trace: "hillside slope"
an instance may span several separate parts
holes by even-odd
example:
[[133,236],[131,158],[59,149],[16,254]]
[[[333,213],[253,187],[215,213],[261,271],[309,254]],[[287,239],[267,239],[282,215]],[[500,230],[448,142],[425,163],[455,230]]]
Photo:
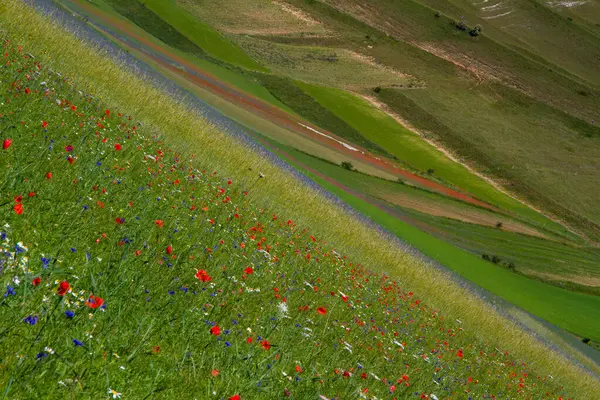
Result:
[[[116,63],[103,51],[88,46],[17,1],[0,5],[3,42],[2,94],[1,202],[6,221],[2,228],[2,321],[8,321],[0,336],[3,393],[14,398],[110,397],[190,398],[206,394],[229,399],[290,396],[340,398],[364,394],[393,397],[401,393],[433,398],[468,392],[498,397],[589,396],[597,379],[526,333],[437,270],[404,253],[394,241],[338,205],[256,151],[206,124],[196,112]],[[500,325],[512,331],[510,338],[499,333]]]

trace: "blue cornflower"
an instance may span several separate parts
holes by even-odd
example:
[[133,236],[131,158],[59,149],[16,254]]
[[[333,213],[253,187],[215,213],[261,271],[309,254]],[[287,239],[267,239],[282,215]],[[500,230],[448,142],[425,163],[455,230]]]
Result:
[[97,166],[101,166],[103,164],[99,161],[97,162],[96,163]]
[[226,347],[230,347],[231,345],[232,344],[226,341],[225,343]]
[[10,295],[16,295],[16,291],[15,291],[13,286],[7,285],[6,294],[5,292],[4,297],[8,297]]
[[36,355],[36,359],[40,359],[44,357],[46,357],[49,355],[44,352],[41,352]]
[[167,292],[171,295],[174,295],[176,293],[174,291],[170,290]]
[[87,205],[83,205],[83,209],[86,210],[88,210],[89,207]]
[[74,253],[75,251],[76,253],[76,248],[72,248],[74,247],[70,248],[70,251]]
[[75,346],[83,347],[84,345],[85,344],[80,341],[76,339],[73,339],[72,341]]
[[64,313],[67,318],[71,319],[73,318],[75,314],[74,312],[70,310],[66,310]]
[[41,257],[40,259],[42,262],[44,270],[45,269],[47,269],[50,261],[51,260],[44,257]]
[[38,321],[38,317],[37,315],[35,316],[29,316],[23,319],[23,321],[31,325],[35,325]]

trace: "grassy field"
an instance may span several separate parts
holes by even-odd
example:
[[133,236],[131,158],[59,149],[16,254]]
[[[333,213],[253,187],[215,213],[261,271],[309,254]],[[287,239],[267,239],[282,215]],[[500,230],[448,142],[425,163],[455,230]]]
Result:
[[[442,181],[467,190],[478,197],[498,206],[531,226],[523,227],[517,221],[515,229],[522,231],[539,229],[546,234],[559,234],[570,240],[581,241],[557,224],[493,188],[487,183],[471,174],[466,168],[449,160],[438,151],[398,124],[390,117],[354,95],[328,87],[321,87],[275,75],[255,73],[251,76],[237,70],[224,70],[241,80],[235,86],[242,87],[243,80],[250,82],[254,79],[282,105],[320,126],[380,154],[391,154],[410,168],[420,173],[433,169],[433,176]],[[441,227],[447,234],[442,238],[464,249],[491,253],[495,250],[506,260],[518,259],[518,264],[530,274],[547,281],[567,283],[572,289],[595,293],[595,289],[577,284],[596,274],[592,264],[588,268],[585,255],[579,259],[584,267],[580,277],[574,269],[548,262],[548,258],[531,253],[529,246],[518,246],[520,257],[506,257],[507,249],[493,243],[519,243],[518,236],[508,239],[497,236],[498,230],[465,225],[454,226],[448,223]],[[290,70],[305,62],[310,67],[306,55],[317,47],[301,47],[290,45],[294,43],[309,43],[334,42],[336,46],[353,47],[353,40],[366,41],[358,32],[363,31],[369,34],[367,41],[376,53],[388,43],[399,44],[373,35],[372,29],[331,9],[321,9],[329,19],[325,18],[326,24],[306,22],[309,26],[329,26],[334,31],[341,23],[352,28],[344,30],[345,36],[332,38],[325,35],[305,36],[298,29],[293,36],[267,37],[272,41],[284,41],[285,45],[248,38],[236,39],[251,44],[260,43],[263,50],[256,52],[258,58],[288,61],[282,71],[291,76],[298,75]],[[384,88],[376,95],[423,131],[453,143],[454,148],[469,149],[471,158],[476,158],[480,164],[486,164],[490,158],[485,151],[477,152],[461,133],[448,128],[455,123],[443,123],[425,111],[430,105],[422,107],[408,97],[419,96],[432,90],[402,91]],[[491,225],[492,216],[477,214],[480,210],[451,210],[438,198],[416,210],[436,215],[440,213],[454,214],[462,212],[477,223]],[[547,109],[539,102],[535,115],[543,112],[551,119],[539,132],[559,123],[580,130],[584,136],[594,137],[594,128],[580,123],[568,115],[556,116],[553,109]],[[276,140],[338,163],[342,161],[339,156],[326,151],[322,147],[297,139],[290,141],[280,136],[271,136]],[[391,203],[403,202],[402,206],[406,206],[407,200],[387,191],[375,195]],[[515,94],[498,85],[489,90],[485,99],[494,98],[504,89],[508,98]],[[450,72],[438,62],[423,71],[428,74]],[[444,107],[438,103],[430,107],[438,112],[454,100],[445,97]],[[498,120],[511,104],[509,100],[504,107],[496,106]],[[493,120],[480,122],[475,131],[481,130],[488,123],[493,124]],[[447,114],[453,118],[462,115],[452,108]],[[193,8],[197,16],[203,4],[196,4]],[[372,173],[366,166],[357,165],[360,171]],[[415,222],[429,217],[416,214]],[[320,47],[322,53],[337,50]],[[245,10],[249,11],[255,3],[247,3]],[[249,92],[257,91],[257,87],[243,88]],[[551,244],[547,254],[556,254]],[[276,11],[272,6],[263,16]],[[483,114],[486,104],[479,101]],[[369,189],[363,186],[361,192],[370,193]],[[434,226],[439,220],[434,217],[431,221]],[[520,97],[522,107],[526,98]],[[457,229],[459,235],[452,232],[453,227]],[[504,126],[499,126],[504,132],[508,129]],[[233,2],[227,2],[226,7],[232,6]],[[467,108],[468,102],[459,103]],[[322,75],[331,78],[331,73]],[[412,58],[416,54],[412,47]],[[470,239],[460,241],[463,236]],[[206,65],[211,63],[201,59]],[[544,250],[537,248],[539,254]],[[330,79],[327,83],[336,82]]]
[[278,74],[296,79],[338,87],[357,90],[379,86],[407,85],[414,78],[375,64],[368,58],[344,49],[309,46],[295,46],[244,36],[239,36],[234,39],[244,51]]
[[[262,66],[241,49],[236,46],[208,25],[201,22],[196,18],[184,9],[178,6],[175,1],[141,0],[140,3],[144,5],[155,13],[161,19],[195,43],[200,48],[217,58],[230,64],[238,66],[249,70],[266,71]],[[158,25],[154,25],[154,32],[158,32]]]
[[[165,52],[173,57],[179,65],[184,65],[184,68],[194,71],[196,68],[243,92],[251,94],[272,105],[293,113],[286,105],[275,99],[271,93],[260,84],[249,74],[244,74],[243,70],[225,63],[220,62],[211,57],[206,58],[202,53],[193,54],[168,45],[133,23],[118,13],[107,3],[101,0],[96,0],[92,5],[81,0],[60,0],[60,4],[71,10],[77,11],[86,16],[91,23],[101,25],[105,24],[128,39],[129,43],[119,42],[119,45],[128,51],[135,51],[142,47],[146,49],[151,48],[156,53]],[[112,40],[116,40],[114,36],[109,36]],[[149,25],[153,21],[147,21]]]
[[[537,224],[564,232],[563,228],[515,200],[495,189],[482,179],[474,175],[460,164],[450,160],[432,146],[422,140],[414,133],[400,125],[390,116],[374,107],[366,101],[352,94],[331,88],[300,84],[301,88],[334,113],[368,138],[414,168],[423,173],[429,170],[433,170],[435,176],[454,186],[465,190],[479,198]],[[428,131],[439,132],[439,129],[428,129],[421,124],[417,126]],[[423,118],[423,124],[428,118]]]
[[[458,248],[398,218],[391,218],[388,213],[369,203],[339,188],[320,176],[308,171],[304,171],[308,176],[380,225],[441,264],[457,272],[462,276],[517,306],[582,337],[589,337],[596,341],[600,341],[600,324],[590,324],[589,316],[598,314],[600,308],[600,296],[588,295],[554,287],[525,277],[483,260],[479,256]],[[592,259],[588,265],[595,271],[598,254],[589,253]],[[527,245],[525,239],[521,238],[520,250]],[[495,243],[492,251],[498,251],[501,244]],[[551,251],[537,248],[538,254]],[[581,259],[582,255],[573,250],[577,258]],[[469,230],[471,238],[476,234],[473,230]],[[525,259],[531,255],[521,254]],[[464,244],[469,238],[460,241]],[[558,246],[562,255],[563,249]],[[546,253],[545,257],[553,257]],[[550,264],[549,269],[555,271]],[[454,232],[454,226],[449,232]],[[339,174],[343,173],[340,168]],[[531,239],[530,244],[535,242]]]
[[[0,4],[5,57],[1,71],[3,132],[1,200],[9,218],[2,230],[2,321],[10,321],[0,336],[3,395],[13,398],[106,397],[190,397],[199,393],[232,399],[288,396],[342,398],[362,393],[384,398],[413,393],[431,398],[454,396],[467,390],[474,394],[507,397],[590,397],[598,381],[531,337],[437,270],[411,258],[390,241],[271,162],[205,123],[196,113],[113,62],[100,51],[86,46],[18,2]],[[499,332],[500,325],[512,332],[508,337]]]
[[[544,280],[555,285],[590,294],[599,294],[600,278],[597,266],[600,261],[600,252],[597,248],[575,244],[546,230],[535,231],[528,226],[487,210],[477,210],[472,207],[417,188],[388,181],[350,171],[293,149],[273,143],[272,145],[282,149],[294,159],[332,179],[371,199],[382,200],[396,213],[399,219],[416,227],[440,239],[445,240],[458,247],[473,253],[480,259],[483,254],[500,257],[499,265],[506,268],[508,264],[514,263],[517,271],[530,277]],[[444,265],[450,260],[443,258],[438,261]],[[502,223],[502,229],[495,227],[498,222]],[[410,242],[410,234],[402,238]],[[504,292],[510,291],[508,284]],[[381,224],[385,220],[377,220]]]
[[[399,102],[380,96],[391,108],[414,125],[419,125],[419,120],[413,120],[412,115],[425,112],[446,130],[430,132],[444,145],[469,162],[479,166],[485,173],[497,177],[508,187],[536,205],[557,215],[595,238],[599,235],[597,208],[593,203],[598,187],[595,183],[598,167],[598,126],[592,122],[597,116],[599,96],[595,84],[584,80],[543,58],[517,46],[518,42],[505,34],[505,43],[485,35],[474,38],[455,29],[446,15],[436,19],[432,9],[415,2],[393,2],[383,0],[374,2],[368,10],[360,10],[354,2],[329,1],[343,12],[319,2],[306,3],[298,1],[294,3],[321,20],[329,29],[344,33],[346,47],[373,57],[377,62],[413,76],[425,82],[426,89],[420,90],[381,92],[409,99],[413,104],[406,108],[397,107]],[[586,47],[580,52],[592,60],[598,46],[596,36],[589,36]],[[454,133],[451,137],[445,136],[447,129]],[[472,26],[476,21],[466,21]]]

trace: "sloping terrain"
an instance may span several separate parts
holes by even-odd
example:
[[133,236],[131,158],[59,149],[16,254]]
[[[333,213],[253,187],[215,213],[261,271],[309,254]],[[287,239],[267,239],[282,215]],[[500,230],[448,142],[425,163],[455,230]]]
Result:
[[[13,398],[193,398],[204,395],[231,399],[290,396],[332,398],[366,395],[382,397],[413,395],[434,399],[462,392],[508,398],[538,396],[552,397],[591,394],[595,381],[588,369],[587,373],[541,343],[439,271],[398,250],[398,242],[374,229],[307,183],[243,143],[208,125],[193,109],[112,61],[108,53],[84,44],[26,6],[13,2],[2,6],[3,60],[0,72],[2,137],[0,194],[4,217],[0,277],[4,290],[0,303],[1,330],[0,384],[4,395]],[[493,328],[499,324],[512,329],[517,342],[503,341]],[[390,266],[402,281],[383,271]],[[361,264],[376,260],[375,270]],[[441,307],[429,306],[422,294]],[[529,344],[514,354],[523,342]]]
[[[456,29],[444,13],[458,12],[441,8],[439,15],[423,4],[374,2],[353,17],[351,3],[226,1],[219,10],[202,1],[171,1],[167,12],[163,2],[142,1],[135,7],[147,7],[143,13],[128,19],[128,11],[115,1],[60,0],[76,15],[155,69],[249,128],[254,137],[274,141],[275,148],[297,149],[318,159],[305,159],[305,164],[319,164],[319,159],[346,165],[353,170],[386,179],[394,190],[375,193],[363,184],[351,202],[356,209],[368,210],[371,202],[383,202],[387,215],[370,216],[427,255],[496,294],[584,338],[595,337],[590,319],[575,321],[573,310],[594,305],[596,298],[560,291],[555,293],[546,285],[538,286],[539,280],[575,293],[597,294],[599,255],[582,235],[584,226],[570,223],[568,229],[514,198],[526,196],[529,181],[559,194],[576,198],[577,212],[596,212],[586,191],[594,192],[593,175],[575,172],[575,168],[593,172],[596,147],[590,146],[578,152],[567,142],[570,181],[565,181],[561,150],[564,141],[589,141],[596,128],[550,105],[542,81],[554,75],[539,66],[552,64],[532,52],[526,44],[497,29],[474,38]],[[231,54],[239,54],[245,43],[262,45],[265,51],[255,51],[245,67],[227,62],[202,38],[202,32],[227,44]],[[385,29],[404,26],[406,31],[386,36],[383,29],[366,25],[365,13],[390,6]],[[358,71],[366,63],[377,70],[376,79],[356,72],[357,81],[350,81],[352,68]],[[589,85],[582,76],[556,69],[563,80]],[[253,32],[269,20],[277,20],[279,32]],[[402,183],[427,191],[413,190],[410,202],[398,189]],[[536,86],[539,100],[523,94],[522,85]],[[461,200],[461,213],[449,212],[448,200]],[[509,180],[505,173],[516,174],[522,165],[521,180]],[[546,212],[538,196],[526,198]],[[540,182],[540,173],[555,181],[549,186]],[[329,181],[342,179],[338,171],[330,170]],[[528,69],[532,66],[543,72],[542,80]],[[470,26],[479,21],[464,13]],[[338,54],[353,55],[353,60],[339,58]],[[506,235],[515,228],[521,233],[516,236]],[[158,30],[165,22],[174,29]],[[501,154],[502,164],[491,166]],[[427,37],[428,43],[415,41]],[[489,176],[498,181],[490,185]],[[504,275],[507,268],[514,276]],[[398,83],[398,77],[410,77]],[[491,61],[502,58],[496,66]]]

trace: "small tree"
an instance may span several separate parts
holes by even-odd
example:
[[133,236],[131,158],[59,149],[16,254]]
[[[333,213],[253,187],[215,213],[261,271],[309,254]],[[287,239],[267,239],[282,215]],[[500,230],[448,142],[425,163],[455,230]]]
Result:
[[353,164],[351,162],[347,161],[343,161],[341,164],[341,166],[345,169],[352,171],[354,170]]
[[427,171],[427,174],[432,175],[435,173],[435,170],[431,168],[430,167]]
[[375,87],[373,90],[375,93],[380,93],[382,89],[380,86]]
[[461,31],[465,31],[469,28],[468,27],[464,21],[461,21],[457,22],[453,21],[456,28],[457,29]]
[[589,338],[583,338],[582,341],[583,343],[588,344],[590,344],[588,343],[592,340]]
[[482,27],[479,25],[475,25],[469,32],[470,36],[475,37],[480,35],[482,30]]
[[497,222],[495,226],[497,227],[495,228],[501,229],[503,225],[502,222]]

